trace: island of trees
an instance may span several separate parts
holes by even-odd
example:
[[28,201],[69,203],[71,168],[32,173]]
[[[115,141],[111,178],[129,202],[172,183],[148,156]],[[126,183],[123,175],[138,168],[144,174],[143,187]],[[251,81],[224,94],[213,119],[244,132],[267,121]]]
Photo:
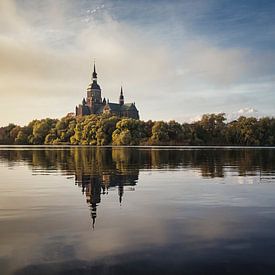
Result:
[[52,119],[48,118],[44,119],[31,121],[28,125],[23,127],[12,124],[0,128],[0,144],[7,145],[56,145],[61,144],[84,145],[238,145],[261,146],[268,146],[275,145],[275,118],[264,117],[259,119],[252,117],[246,117],[242,116],[235,120],[228,123],[224,113],[218,114],[204,114],[200,120],[193,123],[179,123],[173,120],[168,122],[160,121],[145,121],[108,115],[92,115],[80,117],[68,116],[58,119]]

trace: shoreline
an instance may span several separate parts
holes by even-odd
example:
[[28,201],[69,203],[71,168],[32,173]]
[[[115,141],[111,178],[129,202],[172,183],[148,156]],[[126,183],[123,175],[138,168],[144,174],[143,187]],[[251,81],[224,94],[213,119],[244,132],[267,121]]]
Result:
[[155,148],[180,149],[275,149],[275,146],[256,146],[234,145],[206,145],[200,146],[202,145],[77,145],[69,144],[67,145],[0,145],[0,149],[11,148],[73,148],[71,147],[80,148]]

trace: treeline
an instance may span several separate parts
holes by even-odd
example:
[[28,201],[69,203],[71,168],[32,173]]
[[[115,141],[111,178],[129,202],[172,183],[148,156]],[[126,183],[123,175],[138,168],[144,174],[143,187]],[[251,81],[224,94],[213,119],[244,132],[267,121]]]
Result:
[[231,122],[226,122],[225,113],[218,114],[206,114],[202,116],[201,120],[191,123],[185,123],[181,124],[173,120],[168,122],[160,121],[144,121],[107,115],[93,115],[81,117],[75,117],[69,116],[58,119],[52,119],[48,118],[40,120],[34,120],[24,127],[12,124],[0,128],[0,144],[37,145],[63,144],[86,145],[243,145],[262,146],[275,145],[275,118],[264,117],[259,119],[252,117],[246,117],[242,116]]

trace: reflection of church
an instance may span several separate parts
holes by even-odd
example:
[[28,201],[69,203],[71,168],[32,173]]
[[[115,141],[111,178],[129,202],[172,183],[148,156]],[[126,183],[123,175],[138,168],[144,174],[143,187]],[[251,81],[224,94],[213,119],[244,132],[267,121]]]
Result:
[[122,199],[124,192],[124,186],[135,186],[138,179],[138,169],[135,174],[110,174],[94,175],[90,175],[82,173],[76,173],[75,178],[76,183],[82,188],[82,193],[86,195],[86,202],[90,205],[91,209],[91,215],[93,228],[94,228],[95,222],[97,215],[97,207],[101,201],[101,195],[107,195],[110,188],[118,188],[118,199],[120,204],[122,203]]

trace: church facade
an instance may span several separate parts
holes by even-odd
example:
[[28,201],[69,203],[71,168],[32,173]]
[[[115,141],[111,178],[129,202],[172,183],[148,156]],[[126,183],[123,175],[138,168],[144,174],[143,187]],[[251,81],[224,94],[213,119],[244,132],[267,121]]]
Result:
[[76,116],[83,116],[93,114],[112,114],[121,117],[127,117],[135,119],[139,119],[139,112],[136,107],[134,103],[124,103],[124,98],[122,86],[121,89],[119,98],[118,103],[112,103],[105,99],[102,100],[101,92],[101,88],[97,81],[97,76],[95,64],[94,65],[94,69],[92,77],[92,83],[90,83],[87,89],[87,97],[82,99],[82,104],[76,105]]

